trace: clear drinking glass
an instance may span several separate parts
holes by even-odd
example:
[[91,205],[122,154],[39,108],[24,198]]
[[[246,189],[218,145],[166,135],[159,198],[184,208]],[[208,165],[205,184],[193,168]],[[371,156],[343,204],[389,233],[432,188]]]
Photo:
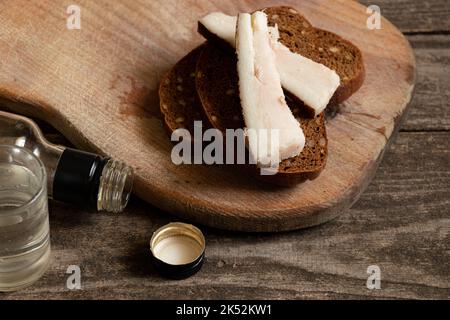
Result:
[[39,279],[46,270],[50,259],[50,248],[46,170],[43,164],[35,155],[23,148],[12,146],[0,145],[0,291],[14,291],[30,285]]

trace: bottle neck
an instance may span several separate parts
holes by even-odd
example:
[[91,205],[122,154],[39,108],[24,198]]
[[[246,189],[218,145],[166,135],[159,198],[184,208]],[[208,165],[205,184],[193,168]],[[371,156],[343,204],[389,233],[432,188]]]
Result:
[[117,161],[94,154],[68,148],[63,151],[55,172],[53,183],[53,199],[91,208],[98,211],[117,212],[121,212],[127,205],[130,195],[132,187],[132,169],[121,162]]
[[107,162],[104,165],[100,179],[99,187],[97,195],[97,211],[117,212],[121,212],[126,206],[129,200],[133,184],[133,174],[132,169],[121,162],[107,158]]

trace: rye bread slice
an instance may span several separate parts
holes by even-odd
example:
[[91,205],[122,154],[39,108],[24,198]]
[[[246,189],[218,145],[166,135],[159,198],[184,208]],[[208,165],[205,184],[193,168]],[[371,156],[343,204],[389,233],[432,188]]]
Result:
[[160,110],[164,117],[165,126],[170,135],[175,129],[184,128],[188,130],[193,134],[194,125],[194,121],[203,121],[204,127],[211,127],[206,117],[197,94],[195,81],[196,73],[196,65],[204,46],[199,46],[184,57],[162,78],[159,89],[160,105]]
[[[340,103],[347,99],[362,86],[365,74],[362,55],[359,49],[350,42],[331,32],[315,28],[311,24],[308,20],[292,7],[284,6],[270,7],[262,10],[268,15],[269,25],[273,26],[277,25],[280,32],[280,42],[282,43],[292,51],[297,53],[316,62],[320,63],[335,71],[341,79],[341,83],[327,106],[327,110],[331,111]],[[226,47],[230,48],[229,44],[210,32],[199,22],[198,28],[198,32],[207,39],[217,44],[222,48]],[[301,103],[296,97],[286,92],[291,98]],[[308,115],[312,114],[309,110]]]
[[[225,132],[226,129],[235,129],[244,128],[245,124],[243,118],[238,86],[237,61],[236,55],[223,50],[212,44],[206,44],[197,64],[197,75],[196,80],[197,92],[206,114],[213,127]],[[293,185],[308,179],[313,179],[318,176],[325,166],[327,158],[327,139],[324,114],[322,113],[313,118],[306,116],[306,110],[298,102],[287,97],[287,102],[294,115],[299,121],[304,132],[306,140],[305,147],[300,155],[282,161],[277,174],[272,176],[262,176],[255,165],[246,167],[254,173],[260,179],[279,185]]]

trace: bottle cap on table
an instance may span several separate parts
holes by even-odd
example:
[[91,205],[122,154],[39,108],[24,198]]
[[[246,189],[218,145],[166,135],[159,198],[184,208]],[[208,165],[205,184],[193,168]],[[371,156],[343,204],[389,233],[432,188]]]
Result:
[[177,223],[170,223],[160,228],[154,232],[150,242],[150,248],[152,255],[153,263],[157,271],[167,278],[176,279],[183,279],[191,276],[200,270],[203,264],[205,253],[205,239],[201,231],[195,226],[188,224],[176,222]]

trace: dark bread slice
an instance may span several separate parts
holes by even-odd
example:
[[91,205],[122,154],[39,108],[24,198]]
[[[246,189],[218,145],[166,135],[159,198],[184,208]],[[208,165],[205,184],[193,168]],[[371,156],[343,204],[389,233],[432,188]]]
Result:
[[[231,54],[212,44],[207,44],[204,49],[197,63],[197,76],[196,81],[197,91],[206,114],[213,127],[225,132],[226,129],[239,129],[245,126],[243,118],[239,95],[237,67],[237,59],[235,54]],[[280,185],[293,185],[308,179],[313,179],[318,176],[325,166],[327,157],[327,139],[324,114],[323,113],[313,118],[307,117],[304,109],[294,100],[287,98],[287,102],[293,113],[300,123],[306,138],[305,148],[299,156],[282,161],[277,174],[272,176],[261,176],[256,166],[245,166],[263,180]]]
[[177,129],[184,128],[189,130],[193,135],[194,121],[203,121],[204,127],[211,127],[203,111],[196,89],[195,79],[196,75],[196,65],[204,46],[199,46],[183,58],[162,78],[159,89],[160,105],[161,113],[163,114],[165,126],[170,134]]
[[[311,24],[308,20],[292,7],[282,6],[262,9],[268,16],[270,26],[278,25],[280,33],[280,41],[292,51],[297,53],[314,61],[322,64],[335,71],[339,76],[341,80],[341,84],[331,99],[327,109],[334,109],[335,106],[347,99],[362,86],[365,74],[362,55],[359,49],[350,42],[331,32],[315,28]],[[222,47],[230,47],[227,43],[210,32],[199,22],[198,28],[198,32],[207,39],[212,41]],[[287,93],[290,97],[300,103],[302,103],[295,96]],[[312,110],[308,110],[310,115]]]
[[341,84],[330,101],[330,105],[341,103],[347,99],[362,86],[364,80],[365,72],[361,51],[355,45],[332,32],[312,27],[311,26],[301,14],[291,7],[283,6],[267,8],[263,11],[268,15],[269,25],[273,26],[277,23],[280,33],[280,41],[293,51],[316,62],[320,63],[335,71],[339,76],[341,80]]

